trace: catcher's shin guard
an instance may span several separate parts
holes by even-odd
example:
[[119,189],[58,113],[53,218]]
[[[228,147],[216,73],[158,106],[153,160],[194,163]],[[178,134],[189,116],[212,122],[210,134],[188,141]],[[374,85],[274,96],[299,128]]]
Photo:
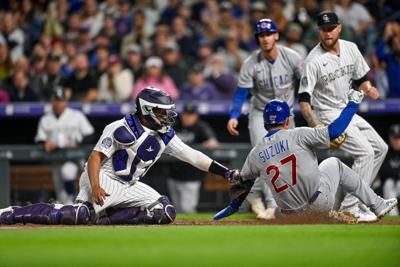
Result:
[[8,224],[8,225],[20,223],[27,224],[25,223],[40,224],[88,224],[90,217],[90,211],[89,207],[85,204],[67,205],[58,205],[43,203],[39,203],[37,204],[30,205],[23,207],[17,207],[13,208],[9,211],[1,214],[0,220],[2,224]]
[[107,209],[104,215],[99,217],[98,224],[108,225],[111,224],[168,224],[174,221],[176,216],[176,212],[175,207],[171,204],[166,196],[162,196],[155,202],[146,208],[140,207],[114,208]]

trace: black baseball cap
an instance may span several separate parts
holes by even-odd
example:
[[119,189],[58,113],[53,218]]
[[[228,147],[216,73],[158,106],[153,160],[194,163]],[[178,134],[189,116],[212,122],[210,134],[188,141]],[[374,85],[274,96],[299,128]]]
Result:
[[185,113],[192,114],[197,113],[196,108],[196,107],[193,102],[186,102],[183,108],[183,113]]
[[53,91],[52,94],[51,99],[54,100],[66,100],[66,97],[64,89],[60,86],[56,86]]
[[389,136],[393,138],[400,138],[400,124],[395,124],[391,126],[389,130]]
[[319,13],[317,17],[317,23],[318,27],[331,26],[335,26],[339,24],[340,24],[339,18],[338,17],[336,13],[331,11],[325,11],[320,13]]

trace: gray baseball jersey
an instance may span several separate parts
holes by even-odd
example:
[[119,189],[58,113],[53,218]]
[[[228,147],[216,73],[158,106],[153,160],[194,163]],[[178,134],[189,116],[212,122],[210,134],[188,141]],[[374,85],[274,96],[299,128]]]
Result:
[[275,61],[272,63],[265,59],[260,49],[252,53],[244,62],[241,68],[237,86],[244,88],[250,88],[252,96],[252,105],[259,110],[263,110],[266,103],[273,99],[279,99],[287,102],[292,109],[294,102],[295,78],[300,79],[302,60],[298,53],[289,48],[277,45],[278,51],[278,55]]
[[244,179],[253,179],[258,176],[268,184],[279,207],[283,209],[294,210],[301,208],[309,201],[312,196],[318,189],[320,184],[319,179],[318,162],[312,147],[323,148],[329,148],[329,137],[327,127],[319,128],[308,128],[302,127],[288,130],[281,130],[270,136],[264,137],[252,150],[248,156],[242,168],[241,173]]
[[[339,56],[326,51],[319,44],[313,49],[305,60],[299,90],[299,94],[306,92],[311,95],[311,103],[318,119],[322,124],[327,125],[337,118],[341,111],[346,105],[348,101],[347,94],[352,85],[353,80],[360,79],[368,73],[369,68],[358,48],[355,43],[339,39],[340,51]],[[387,146],[384,141],[368,122],[356,114],[346,130],[347,138],[345,142],[341,145],[339,149],[350,155],[355,159],[352,168],[356,173],[370,185],[378,172],[387,152]],[[345,209],[355,206],[357,200],[352,196],[348,196],[343,204]]]
[[281,211],[300,211],[307,208],[318,210],[330,210],[343,200],[344,195],[342,191],[354,194],[362,200],[365,204],[374,209],[382,208],[384,204],[383,200],[379,197],[358,177],[356,173],[335,158],[326,159],[319,167],[314,148],[328,148],[330,140],[327,127],[315,128],[302,127],[288,130],[281,130],[263,138],[249,154],[243,166],[241,173],[244,180],[260,177],[265,181],[270,188]]

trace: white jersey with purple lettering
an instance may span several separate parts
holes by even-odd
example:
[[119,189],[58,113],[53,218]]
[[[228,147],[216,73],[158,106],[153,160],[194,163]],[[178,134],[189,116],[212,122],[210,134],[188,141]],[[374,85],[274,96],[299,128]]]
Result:
[[[161,156],[164,152],[179,159],[192,164],[196,162],[198,168],[206,171],[211,164],[212,160],[203,154],[194,150],[180,140],[172,128],[165,135],[149,129],[141,124],[138,117],[134,114],[130,114],[121,119],[116,121],[106,126],[101,137],[93,150],[103,153],[106,157],[101,164],[100,171],[100,185],[110,196],[106,198],[103,206],[94,204],[95,211],[99,212],[109,207],[117,206],[122,207],[136,206],[145,207],[153,203],[160,197],[159,193],[149,186],[139,181],[146,173],[149,169]],[[92,202],[91,196],[90,183],[86,167],[80,179],[80,191],[77,197],[78,200]],[[194,158],[201,159],[196,161]]]
[[284,210],[297,210],[305,207],[320,186],[320,177],[317,158],[314,151],[315,148],[328,148],[330,142],[327,127],[317,128],[300,127],[294,129],[284,130],[280,130],[276,132],[271,132],[260,141],[252,150],[249,154],[242,168],[241,173],[244,180],[251,179],[259,177],[266,182],[271,190],[277,205]]
[[[320,123],[327,125],[337,118],[342,110],[346,105],[348,101],[347,95],[355,80],[359,80],[368,73],[369,68],[358,48],[355,43],[339,39],[340,53],[339,55],[334,54],[327,51],[319,44],[312,50],[305,60],[298,94],[305,93],[311,94],[311,104]],[[387,150],[387,145],[371,125],[360,116],[356,114],[349,125],[346,130],[347,138],[345,142],[338,148],[354,158],[353,170],[370,185],[376,176],[385,157]],[[348,209],[353,208],[358,201],[352,196],[348,196],[343,203],[343,208]]]

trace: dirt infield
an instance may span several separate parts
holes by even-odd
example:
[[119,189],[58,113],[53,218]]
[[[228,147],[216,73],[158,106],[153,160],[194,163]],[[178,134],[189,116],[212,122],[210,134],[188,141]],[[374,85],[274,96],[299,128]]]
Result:
[[[308,213],[310,214],[290,215],[271,220],[249,219],[236,219],[230,218],[219,221],[214,221],[210,219],[178,219],[173,223],[169,225],[79,225],[79,227],[114,227],[118,226],[135,227],[149,227],[154,226],[158,227],[167,226],[178,226],[209,225],[282,225],[302,225],[325,224],[354,224],[347,221],[341,221],[331,218],[325,213]],[[0,225],[0,230],[5,229],[48,227],[50,228],[77,227],[73,225],[51,225],[23,224],[19,224],[15,225]],[[380,220],[377,222],[368,224],[389,225],[400,225],[400,219],[387,220]]]

